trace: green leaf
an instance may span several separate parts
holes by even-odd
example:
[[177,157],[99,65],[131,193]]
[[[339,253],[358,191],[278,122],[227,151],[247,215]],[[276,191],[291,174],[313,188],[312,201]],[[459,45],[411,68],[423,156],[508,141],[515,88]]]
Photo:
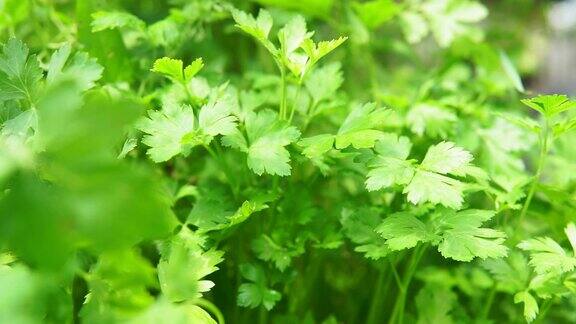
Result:
[[310,159],[316,159],[322,157],[326,153],[333,148],[334,142],[334,135],[326,134],[319,135],[301,139],[298,143],[299,146],[303,147],[303,154]]
[[184,68],[182,61],[178,59],[174,59],[167,57],[163,57],[154,61],[153,67],[151,71],[161,74],[169,78],[175,82],[177,82],[185,86],[189,82],[193,79],[193,78],[204,66],[202,58],[197,58]]
[[371,29],[375,29],[386,22],[391,20],[395,15],[401,11],[401,6],[395,2],[391,0],[371,0],[373,1],[361,2],[353,2],[352,5],[359,17],[366,26]]
[[88,56],[88,54],[83,52],[78,52],[70,59],[71,48],[69,44],[66,44],[54,52],[50,59],[47,76],[46,80],[48,84],[53,84],[57,79],[68,78],[75,78],[79,83],[82,91],[90,89],[95,86],[95,82],[101,78],[103,70],[102,66],[98,64],[96,60]]
[[191,303],[172,303],[164,298],[160,298],[151,306],[147,308],[145,312],[143,312],[137,316],[130,319],[127,323],[132,324],[155,324],[160,322],[164,322],[176,324],[196,323],[201,324],[217,324],[217,322],[202,308]]
[[129,153],[135,149],[138,143],[137,139],[135,138],[127,138],[123,145],[121,150],[119,154],[118,155],[118,159],[124,159]]
[[91,22],[92,32],[99,32],[108,29],[129,28],[142,31],[144,30],[146,26],[145,22],[130,13],[118,11],[99,11],[92,14],[93,21]]
[[427,284],[424,288],[419,291],[415,299],[418,312],[418,317],[417,324],[432,324],[439,323],[448,324],[455,323],[450,313],[452,310],[457,299],[456,294],[446,287]]
[[494,278],[498,283],[498,288],[510,293],[514,293],[527,288],[531,274],[527,259],[521,252],[517,251],[512,251],[506,259],[488,259],[481,262],[482,266],[492,274]]
[[459,261],[471,261],[475,256],[483,259],[488,258],[495,258],[507,256],[507,248],[503,245],[505,234],[497,230],[482,228],[455,228],[448,231],[443,235],[443,239],[439,246],[439,250],[444,257],[453,259]]
[[351,145],[355,148],[370,148],[374,146],[376,141],[381,138],[383,132],[375,129],[381,126],[390,112],[384,108],[377,108],[376,103],[367,103],[369,104],[359,105],[353,108],[340,127],[336,136],[335,145],[337,149],[342,149]]
[[528,99],[522,100],[522,103],[535,110],[539,112],[548,118],[552,117],[560,113],[573,108],[576,107],[576,101],[570,100],[567,96],[563,95],[555,95],[543,95]]
[[241,223],[248,219],[251,215],[255,213],[269,208],[268,203],[274,201],[276,198],[276,196],[269,194],[261,194],[249,200],[244,201],[240,207],[236,211],[233,215],[229,217],[229,222],[225,225],[228,227],[236,225]]
[[253,308],[263,305],[267,310],[271,310],[277,302],[281,300],[281,295],[278,291],[268,288],[266,281],[266,276],[263,270],[259,267],[249,264],[242,264],[240,267],[240,272],[244,278],[250,281],[249,283],[244,283],[240,285],[238,293],[238,298],[237,302],[239,306]]
[[541,131],[541,127],[538,123],[538,122],[534,120],[527,117],[515,115],[507,113],[499,113],[501,114],[496,114],[499,116],[514,124],[532,132],[533,133],[537,134]]
[[374,149],[379,155],[383,157],[387,157],[401,160],[405,160],[409,156],[412,146],[411,141],[406,137],[391,133],[384,133],[375,146]]
[[445,138],[457,120],[457,116],[453,113],[436,105],[429,103],[420,103],[411,108],[406,117],[406,120],[409,125],[412,132],[420,136],[427,135],[430,137],[440,137]]
[[71,52],[71,48],[70,44],[66,43],[53,53],[51,57],[49,62],[47,75],[46,79],[48,83],[53,82],[56,76],[60,74],[65,64],[68,59]]
[[284,56],[287,57],[297,49],[301,46],[305,39],[311,37],[312,33],[308,33],[306,27],[306,22],[301,15],[296,15],[283,27],[279,30],[278,34],[278,38],[280,42],[281,48]]
[[424,3],[421,8],[429,23],[430,28],[436,40],[441,47],[448,47],[456,38],[469,32],[469,27],[467,24],[478,22],[485,18],[488,13],[487,9],[480,2],[465,0],[431,0]]
[[142,142],[151,148],[147,149],[147,153],[153,161],[157,163],[166,161],[179,154],[187,155],[193,144],[184,142],[185,137],[194,130],[195,118],[192,108],[186,105],[179,105],[172,103],[163,107],[162,111],[150,111],[147,118],[140,121],[138,128],[146,134],[143,138]]
[[158,59],[154,62],[153,67],[151,71],[162,74],[178,82],[184,83],[183,65],[182,61],[178,59],[174,59],[167,57],[163,57]]
[[32,104],[35,102],[37,93],[39,92],[39,82],[43,76],[43,74],[35,55],[28,56],[28,49],[26,45],[16,38],[10,38],[7,43],[2,46],[2,54],[0,54],[0,102],[8,100],[12,100],[25,99]]
[[429,28],[427,23],[424,17],[420,14],[416,12],[412,12],[408,11],[400,14],[400,25],[402,29],[404,36],[408,42],[408,43],[413,44],[418,43],[424,39],[429,33]]
[[504,51],[500,51],[499,54],[502,67],[507,76],[514,87],[518,92],[522,93],[526,92],[521,78],[514,64],[509,57]]
[[212,93],[207,103],[200,108],[197,121],[192,108],[187,105],[179,105],[168,100],[161,111],[150,111],[147,118],[142,119],[138,124],[138,129],[147,134],[143,138],[142,142],[150,147],[147,152],[151,159],[157,163],[166,161],[179,154],[187,155],[192,147],[200,145],[209,145],[215,136],[233,134],[236,130],[236,117],[232,115],[238,104],[235,93],[226,91],[224,86]]
[[228,92],[224,92],[223,89],[217,94],[211,96],[208,102],[200,108],[198,119],[198,125],[203,134],[213,137],[217,135],[231,135],[236,129],[236,124],[237,118],[230,114],[235,111],[238,104],[235,94]]
[[341,69],[341,64],[338,62],[333,62],[320,67],[310,72],[304,82],[305,86],[313,100],[313,106],[323,101],[330,101],[334,99],[337,91],[341,86],[343,82],[343,77]]
[[297,247],[295,248],[282,246],[275,242],[273,239],[266,235],[262,235],[252,241],[251,247],[258,257],[261,260],[273,262],[276,267],[281,271],[284,271],[290,265],[292,258],[297,256],[303,253],[303,251]]
[[174,236],[162,252],[162,257],[158,265],[158,276],[163,294],[172,302],[192,301],[202,296],[202,293],[209,291],[215,284],[211,281],[202,279],[212,273],[218,270],[217,264],[222,262],[223,252],[213,250],[205,251],[198,245],[193,233],[184,227],[178,235]]
[[429,148],[421,164],[421,167],[426,170],[442,174],[454,173],[460,170],[469,164],[473,159],[471,153],[459,147],[455,146],[455,144],[451,142],[442,142]]
[[539,312],[539,308],[536,299],[527,291],[522,291],[514,295],[514,303],[524,303],[524,309],[523,313],[525,318],[527,322],[532,322],[536,317]]
[[572,247],[574,255],[576,255],[576,225],[572,222],[571,222],[566,226],[565,231],[565,233]]
[[396,184],[401,185],[406,185],[413,179],[414,169],[410,162],[392,158],[380,157],[372,161],[369,166],[373,169],[368,172],[365,184],[368,191],[374,191],[389,187]]
[[382,258],[389,254],[390,250],[385,241],[375,230],[382,220],[377,210],[370,208],[361,208],[357,210],[343,209],[341,214],[340,221],[343,227],[345,235],[354,243],[358,245],[355,249],[355,251],[364,253],[366,257],[375,260]]
[[376,230],[386,241],[386,245],[392,250],[401,250],[415,247],[419,243],[428,242],[435,239],[434,233],[430,231],[424,223],[414,216],[407,212],[399,212],[386,217],[376,229]]
[[399,137],[395,134],[386,133],[382,135],[381,139],[375,144],[376,157],[371,160],[368,164],[370,170],[367,175],[366,187],[369,191],[373,191],[392,186],[393,184],[406,185],[411,181],[414,174],[414,168],[410,162],[405,160],[409,155],[412,144],[407,137]]
[[155,271],[151,264],[135,251],[131,250],[122,250],[115,252],[107,253],[101,256],[98,261],[91,269],[87,278],[90,293],[80,312],[82,320],[88,322],[115,322],[129,318],[144,310],[154,302],[154,298],[148,290],[155,287]]
[[304,40],[302,44],[302,48],[310,59],[310,65],[313,65],[317,62],[322,58],[334,50],[342,44],[349,38],[346,37],[341,37],[328,41],[321,41],[317,44],[313,42],[310,38]]
[[482,259],[506,257],[508,251],[507,247],[503,245],[506,236],[503,232],[487,228],[481,228],[482,223],[492,218],[496,213],[492,211],[484,210],[469,209],[464,211],[456,212],[452,210],[446,210],[442,211],[436,220],[438,226],[443,228],[442,240],[440,242],[438,249],[444,257],[467,262],[473,260],[476,256]]
[[408,194],[407,199],[414,204],[429,202],[446,206],[455,209],[462,207],[464,184],[458,180],[444,175],[449,174],[460,176],[471,175],[484,179],[485,175],[481,170],[470,165],[473,156],[467,151],[454,145],[450,142],[443,142],[430,147],[422,163],[416,167],[412,166],[412,161],[407,161],[411,146],[410,141],[405,137],[398,138],[395,134],[378,133],[379,141],[376,145],[376,156],[368,161],[368,166],[370,170],[367,175],[366,188],[370,191],[382,189],[396,184],[405,186],[403,192]]
[[226,193],[225,189],[217,186],[209,186],[211,187],[201,188],[196,195],[196,200],[188,216],[187,221],[188,223],[192,224],[198,228],[197,233],[203,233],[208,232],[219,228],[227,223],[229,218],[234,214],[234,207]]
[[8,137],[9,136],[15,136],[20,138],[24,140],[28,139],[31,135],[31,131],[35,131],[38,127],[37,114],[35,110],[26,110],[15,117],[6,121],[2,126],[0,130],[0,135]]
[[421,220],[409,212],[401,212],[395,213],[385,218],[376,230],[386,241],[386,246],[395,251],[412,248],[421,243],[429,243],[435,246],[438,245],[438,250],[444,257],[460,261],[468,262],[477,257],[482,258],[499,258],[507,255],[507,247],[503,245],[506,235],[496,230],[480,227],[483,223],[493,217],[493,211],[471,209],[458,212],[443,208],[432,214],[430,220]]
[[286,176],[291,174],[290,158],[288,150],[284,147],[294,142],[299,138],[300,133],[296,127],[286,125],[284,121],[279,120],[277,113],[271,110],[264,110],[257,113],[249,112],[245,120],[247,139],[238,131],[224,137],[223,143],[228,146],[234,147],[247,153],[248,157],[247,162],[250,169],[259,175],[266,173],[273,175]]
[[441,204],[450,208],[458,209],[462,206],[463,198],[462,196],[464,187],[463,183],[452,178],[432,172],[421,170],[417,170],[409,185],[404,189],[403,193],[407,193],[407,199],[415,205],[425,202],[430,202],[436,204]]
[[557,122],[552,125],[554,137],[558,137],[563,134],[575,128],[576,128],[576,116],[563,120]]
[[276,55],[277,50],[273,43],[268,40],[268,36],[273,25],[273,21],[269,12],[264,9],[260,9],[258,16],[255,18],[251,15],[239,10],[232,10],[232,16],[236,23],[236,26],[246,33],[252,36],[262,44],[272,55]]
[[408,194],[407,199],[414,204],[418,204],[427,201],[436,204],[440,204],[455,209],[459,209],[462,205],[464,184],[457,180],[447,176],[444,174],[463,175],[470,173],[469,164],[473,158],[469,152],[456,146],[450,142],[442,142],[429,148],[424,159],[408,185],[403,192]]
[[576,258],[573,256],[569,256],[561,246],[555,241],[548,237],[537,237],[539,238],[530,239],[523,241],[517,245],[518,248],[530,252],[530,265],[533,266],[538,274],[554,273],[559,274],[571,271],[576,267]]
[[192,63],[185,67],[184,72],[184,76],[185,80],[189,81],[190,80],[204,67],[203,59],[202,58],[198,58],[191,62]]
[[239,289],[238,300],[238,305],[245,307],[255,308],[262,304],[267,310],[271,310],[275,305],[281,298],[280,293],[274,290],[270,289],[262,288],[261,286],[251,283],[245,283],[240,285]]
[[215,186],[211,186],[206,188],[202,187],[199,193],[195,193],[196,201],[186,221],[198,227],[197,233],[206,233],[212,231],[226,229],[239,224],[248,219],[252,214],[268,208],[268,203],[275,200],[275,196],[268,194],[259,194],[252,198],[243,202],[239,207],[232,203],[232,199],[227,196],[225,189]]

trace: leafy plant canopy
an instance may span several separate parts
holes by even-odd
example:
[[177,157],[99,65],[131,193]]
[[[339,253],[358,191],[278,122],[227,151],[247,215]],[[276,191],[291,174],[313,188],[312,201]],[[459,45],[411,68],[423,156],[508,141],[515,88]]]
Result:
[[537,71],[539,34],[545,22],[537,18],[545,6],[542,1],[412,0],[329,0],[53,1],[0,0],[0,323],[434,323],[576,323],[576,100],[564,94],[536,94],[530,81]]

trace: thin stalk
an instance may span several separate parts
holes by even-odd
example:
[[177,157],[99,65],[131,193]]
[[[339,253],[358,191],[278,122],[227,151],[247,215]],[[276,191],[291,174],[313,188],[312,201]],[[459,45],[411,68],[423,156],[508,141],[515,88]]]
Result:
[[376,285],[376,289],[372,297],[372,301],[370,306],[368,315],[366,323],[369,324],[375,324],[380,322],[380,312],[382,308],[381,306],[384,298],[384,294],[386,283],[387,285],[387,280],[385,280],[387,276],[387,272],[385,270],[385,264],[382,264],[379,270],[379,273]]
[[490,291],[486,301],[485,304],[485,305],[482,311],[481,318],[483,319],[487,319],[491,309],[496,293],[496,284],[494,284]]
[[408,268],[405,276],[402,281],[402,284],[399,290],[399,294],[394,307],[392,315],[389,321],[390,324],[397,323],[402,324],[403,322],[407,292],[414,274],[423,255],[427,247],[425,246],[417,246],[409,262]]
[[262,324],[266,324],[268,321],[268,312],[263,305],[261,305],[259,311],[259,323]]
[[291,106],[291,109],[289,119],[288,119],[290,124],[291,123],[296,109],[296,106],[298,103],[299,98],[302,86],[301,83],[299,83],[296,91],[295,97]]
[[286,72],[284,67],[280,66],[281,82],[281,91],[280,106],[279,111],[280,119],[286,119],[287,101],[287,89],[286,76]]
[[545,317],[546,317],[547,313],[553,304],[554,300],[554,298],[548,298],[543,304],[541,308],[541,310],[537,317],[534,321],[533,324],[536,324],[542,322]]
[[401,289],[403,288],[402,284],[402,280],[401,280],[399,275],[396,269],[396,267],[394,263],[390,260],[390,264],[391,270],[393,274],[395,280],[399,289]]
[[310,306],[315,299],[317,292],[313,287],[318,287],[318,279],[323,272],[321,271],[324,263],[324,258],[322,253],[318,253],[313,250],[307,262],[303,264],[305,265],[301,272],[307,274],[299,280],[294,293],[290,299],[288,308],[291,314],[303,314],[310,309]]
[[225,320],[223,315],[221,311],[211,302],[203,298],[201,298],[196,301],[196,305],[203,308],[211,313],[215,316],[218,323],[221,324],[225,324]]
[[188,102],[193,109],[194,107],[195,102],[193,97],[190,91],[186,82],[179,82],[179,83],[184,89],[187,99]]
[[545,121],[544,127],[542,130],[540,138],[540,151],[538,160],[537,165],[537,169],[533,179],[526,199],[520,214],[519,221],[521,223],[526,215],[532,200],[535,193],[535,190],[539,182],[544,165],[548,154],[549,148],[549,123],[547,119]]

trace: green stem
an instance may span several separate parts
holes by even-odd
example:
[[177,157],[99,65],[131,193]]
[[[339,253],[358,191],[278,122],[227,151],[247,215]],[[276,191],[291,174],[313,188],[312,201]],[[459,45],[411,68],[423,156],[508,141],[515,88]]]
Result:
[[485,319],[487,319],[494,300],[494,298],[496,294],[496,284],[494,284],[490,291],[486,301],[480,318]]
[[268,321],[268,311],[265,309],[263,305],[260,306],[259,315],[259,323],[262,324],[266,324]]
[[299,98],[302,86],[300,82],[297,87],[297,88],[294,100],[291,106],[291,109],[289,119],[288,118],[290,124],[291,123],[296,109],[296,106],[298,103]]
[[188,102],[193,109],[194,107],[195,102],[193,97],[190,91],[186,82],[180,82],[180,84],[184,89],[187,99]]
[[223,315],[221,311],[211,302],[205,299],[201,298],[196,301],[196,305],[203,308],[211,313],[215,316],[218,323],[221,324],[225,324],[225,320]]
[[287,101],[287,92],[286,73],[285,68],[281,66],[280,68],[281,80],[281,91],[280,106],[279,111],[280,119],[286,119]]
[[408,266],[405,277],[403,278],[401,288],[400,286],[399,293],[393,311],[392,315],[389,321],[390,324],[397,323],[402,324],[403,322],[407,292],[414,274],[423,255],[426,250],[427,246],[418,246],[413,253]]
[[542,130],[540,138],[540,151],[538,160],[537,165],[537,169],[533,179],[526,199],[520,214],[519,221],[521,224],[526,215],[532,200],[535,193],[536,188],[539,182],[549,149],[549,124],[548,120],[545,120],[544,128]]
[[542,322],[546,316],[548,314],[547,313],[553,304],[554,300],[554,298],[548,298],[544,303],[541,308],[541,310],[537,317],[532,324],[536,324]]
[[380,322],[380,315],[382,307],[382,303],[384,298],[384,294],[385,288],[387,282],[385,279],[387,274],[385,270],[384,264],[383,263],[379,270],[379,273],[376,285],[376,289],[373,295],[366,323],[369,324],[375,324]]
[[324,263],[324,259],[323,254],[313,250],[307,262],[303,264],[306,267],[302,267],[302,273],[307,274],[301,277],[298,281],[293,294],[290,299],[288,308],[291,314],[305,314],[310,309],[310,305],[317,299],[316,297],[319,292],[313,288],[318,286],[318,279],[323,272],[321,271]]
[[396,267],[394,263],[390,260],[390,264],[391,270],[393,274],[395,280],[399,289],[402,289],[402,280],[401,280],[399,275],[396,269]]

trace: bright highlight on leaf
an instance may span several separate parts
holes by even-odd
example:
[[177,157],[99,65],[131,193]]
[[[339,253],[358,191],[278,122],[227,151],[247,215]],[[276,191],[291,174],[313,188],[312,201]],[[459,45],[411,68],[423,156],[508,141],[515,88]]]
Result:
[[162,74],[171,79],[177,82],[184,84],[188,83],[202,68],[204,66],[202,58],[198,58],[184,68],[182,61],[178,59],[174,59],[167,57],[163,57],[155,61],[153,67],[151,71]]
[[528,99],[522,100],[522,103],[535,110],[539,112],[547,118],[549,118],[567,110],[572,109],[576,107],[576,101],[570,100],[567,96],[563,95],[546,95]]

